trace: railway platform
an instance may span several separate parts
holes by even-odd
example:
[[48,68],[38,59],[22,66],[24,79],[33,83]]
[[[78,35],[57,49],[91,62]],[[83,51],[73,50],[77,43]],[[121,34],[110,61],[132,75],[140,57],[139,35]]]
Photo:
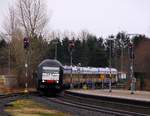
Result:
[[138,102],[145,103],[150,105],[150,92],[146,91],[135,91],[134,94],[131,94],[131,91],[127,90],[118,90],[114,89],[114,91],[112,88],[112,92],[108,92],[110,91],[108,89],[104,89],[90,90],[84,90],[82,89],[78,90],[73,89],[71,90],[67,90],[67,92],[72,94],[81,95],[86,97],[90,96],[91,98],[91,96],[96,98],[99,99],[111,99],[111,101],[116,100],[116,101],[118,100],[126,102],[127,101],[128,103],[128,101],[132,102],[135,101],[135,103]]

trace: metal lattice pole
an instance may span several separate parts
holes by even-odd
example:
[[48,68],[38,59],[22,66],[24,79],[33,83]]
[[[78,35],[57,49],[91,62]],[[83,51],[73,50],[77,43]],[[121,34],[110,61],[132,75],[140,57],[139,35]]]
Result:
[[55,42],[55,60],[57,60],[57,44],[59,43]]
[[135,83],[134,70],[134,52],[133,48],[134,50],[133,45],[132,43],[131,56],[131,61],[130,59],[131,64],[130,69],[131,67],[131,94],[134,94],[135,88]]
[[71,88],[73,88],[73,84],[72,80],[73,82],[72,75],[72,49],[70,52],[70,59],[71,71],[71,76],[70,74],[71,78]]
[[111,56],[112,52],[111,54],[112,47],[111,43],[112,45],[111,41],[113,40],[110,40],[110,45],[109,58],[110,61],[109,62],[110,73],[109,84],[109,92],[112,92],[111,85],[111,66],[112,68],[111,64],[111,59],[112,61]]
[[28,92],[28,80],[27,82],[28,78],[27,80],[28,76],[28,50],[26,50],[25,59],[25,81],[26,79],[25,84],[25,92]]

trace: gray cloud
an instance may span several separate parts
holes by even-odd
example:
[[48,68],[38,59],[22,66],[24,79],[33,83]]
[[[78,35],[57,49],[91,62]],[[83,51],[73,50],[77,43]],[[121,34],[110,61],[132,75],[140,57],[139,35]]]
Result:
[[[150,36],[150,15],[149,10],[150,12],[150,6],[149,8],[150,1],[148,0],[47,0],[48,11],[52,11],[52,17],[50,21],[50,25],[52,29],[57,30],[58,29],[62,31],[67,30],[69,30],[77,32],[83,29],[86,29],[95,34],[99,36],[103,35],[105,36],[111,34],[115,34],[119,31],[126,31],[129,33],[141,33]],[[12,0],[4,0],[6,1],[1,0],[0,9],[1,12],[3,12],[7,7],[7,2]],[[0,18],[2,24],[2,14],[4,14],[0,12]]]

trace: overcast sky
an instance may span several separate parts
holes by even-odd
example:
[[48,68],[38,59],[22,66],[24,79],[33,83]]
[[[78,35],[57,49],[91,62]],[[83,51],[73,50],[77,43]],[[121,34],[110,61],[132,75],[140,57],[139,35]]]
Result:
[[[50,30],[58,30],[62,31],[62,32],[66,30],[71,31],[78,32],[85,29],[92,33],[97,35],[98,36],[106,36],[111,34],[115,34],[120,31],[125,31],[129,33],[136,33],[145,34],[150,37],[150,0],[47,0],[48,12],[52,15],[50,21]],[[2,25],[3,19],[4,21],[3,17],[6,12],[7,8],[10,3],[11,2],[16,0],[0,0],[0,24]]]

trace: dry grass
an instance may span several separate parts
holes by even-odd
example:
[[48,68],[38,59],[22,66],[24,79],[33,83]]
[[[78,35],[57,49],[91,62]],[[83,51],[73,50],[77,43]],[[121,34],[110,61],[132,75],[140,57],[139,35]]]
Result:
[[4,110],[9,113],[11,114],[9,115],[16,116],[71,116],[70,114],[61,112],[51,109],[46,108],[45,106],[39,103],[34,102],[28,99],[24,99],[22,100],[18,100],[14,102],[12,102],[12,106],[6,108],[8,109]]
[[[1,86],[0,87],[0,93],[6,94],[17,93],[21,93],[25,92],[25,88],[12,88]],[[33,92],[37,91],[36,90],[35,88],[28,88],[28,91]]]

